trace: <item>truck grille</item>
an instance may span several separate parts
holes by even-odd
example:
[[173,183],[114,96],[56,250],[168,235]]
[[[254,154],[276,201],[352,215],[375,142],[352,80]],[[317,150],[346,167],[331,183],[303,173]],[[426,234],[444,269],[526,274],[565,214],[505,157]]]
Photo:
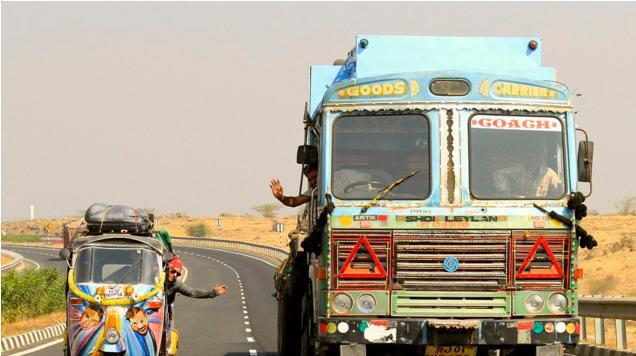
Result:
[[[394,231],[394,281],[405,290],[445,290],[470,289],[493,290],[505,287],[507,278],[508,264],[507,252],[509,249],[510,231],[487,231],[467,230],[463,231],[433,230],[429,231],[419,230],[411,231]],[[460,264],[456,271],[452,272],[444,268],[444,260],[454,257]]]
[[[563,230],[544,230],[540,231],[513,231],[514,271],[515,285],[521,286],[525,289],[561,289],[567,287],[564,283],[568,280],[569,274],[569,267],[570,239],[569,231]],[[551,252],[559,267],[555,267],[548,252]],[[539,242],[543,237],[550,251],[546,251],[545,246]],[[528,256],[535,246],[538,245],[534,256]],[[520,270],[527,258],[528,260],[523,271]]]
[[[370,288],[375,289],[384,289],[388,287],[390,276],[390,239],[391,235],[390,231],[365,230],[349,231],[332,231],[332,255],[333,267],[332,272],[333,280],[333,284],[336,289],[366,289]],[[366,248],[364,244],[361,244],[357,252],[352,256],[353,249],[362,237],[368,242],[379,262],[382,268],[378,268],[370,252]],[[345,269],[352,269],[356,271],[355,273],[340,273]],[[346,263],[350,256],[351,260],[347,268]],[[385,271],[383,275],[379,272]]]

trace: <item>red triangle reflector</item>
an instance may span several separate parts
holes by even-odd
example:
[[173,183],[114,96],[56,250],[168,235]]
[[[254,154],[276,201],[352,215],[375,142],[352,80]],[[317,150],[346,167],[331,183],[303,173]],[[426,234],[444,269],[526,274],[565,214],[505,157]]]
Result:
[[[383,279],[387,278],[387,273],[369,242],[363,234],[357,241],[338,273],[338,278],[365,279]],[[351,264],[362,244],[364,245],[372,260],[375,266],[373,269],[366,268],[353,268]]]
[[[545,237],[540,237],[536,242],[518,270],[516,276],[517,279],[558,279],[563,278],[564,274],[560,266],[546,240]],[[541,271],[533,270],[526,272],[524,271],[529,265],[534,257],[540,245],[543,247],[552,264],[551,269],[541,269]]]

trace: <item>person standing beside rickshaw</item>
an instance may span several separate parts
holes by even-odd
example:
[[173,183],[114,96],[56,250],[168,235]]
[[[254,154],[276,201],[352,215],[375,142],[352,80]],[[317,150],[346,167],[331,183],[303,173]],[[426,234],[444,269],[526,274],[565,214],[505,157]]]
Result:
[[216,284],[210,290],[193,288],[188,286],[178,278],[182,273],[183,269],[183,265],[179,258],[175,255],[172,260],[168,263],[167,276],[164,288],[168,309],[168,320],[167,340],[166,345],[170,349],[171,333],[173,326],[173,306],[177,293],[192,298],[212,298],[227,293],[229,290],[227,286],[223,284]]

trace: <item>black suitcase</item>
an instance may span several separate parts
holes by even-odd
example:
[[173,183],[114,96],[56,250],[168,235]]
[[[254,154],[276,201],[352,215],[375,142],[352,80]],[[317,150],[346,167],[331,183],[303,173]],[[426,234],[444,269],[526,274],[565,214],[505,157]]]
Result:
[[143,235],[147,235],[151,233],[153,223],[146,211],[121,205],[110,205],[98,203],[94,203],[86,210],[85,219],[89,231],[96,234],[109,233],[126,233]]

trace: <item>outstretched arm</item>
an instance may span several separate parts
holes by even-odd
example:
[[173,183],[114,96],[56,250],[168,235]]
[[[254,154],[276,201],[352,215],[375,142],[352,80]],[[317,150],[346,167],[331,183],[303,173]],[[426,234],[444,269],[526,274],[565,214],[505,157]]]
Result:
[[219,295],[225,294],[228,290],[227,286],[219,284],[215,285],[211,290],[193,288],[188,286],[181,282],[177,282],[176,289],[177,292],[185,296],[193,298],[213,298]]
[[270,187],[272,191],[273,196],[283,204],[290,207],[296,207],[300,205],[304,204],[310,201],[310,197],[304,196],[294,196],[296,197],[285,196],[283,193],[283,188],[278,179],[272,179],[270,183]]

